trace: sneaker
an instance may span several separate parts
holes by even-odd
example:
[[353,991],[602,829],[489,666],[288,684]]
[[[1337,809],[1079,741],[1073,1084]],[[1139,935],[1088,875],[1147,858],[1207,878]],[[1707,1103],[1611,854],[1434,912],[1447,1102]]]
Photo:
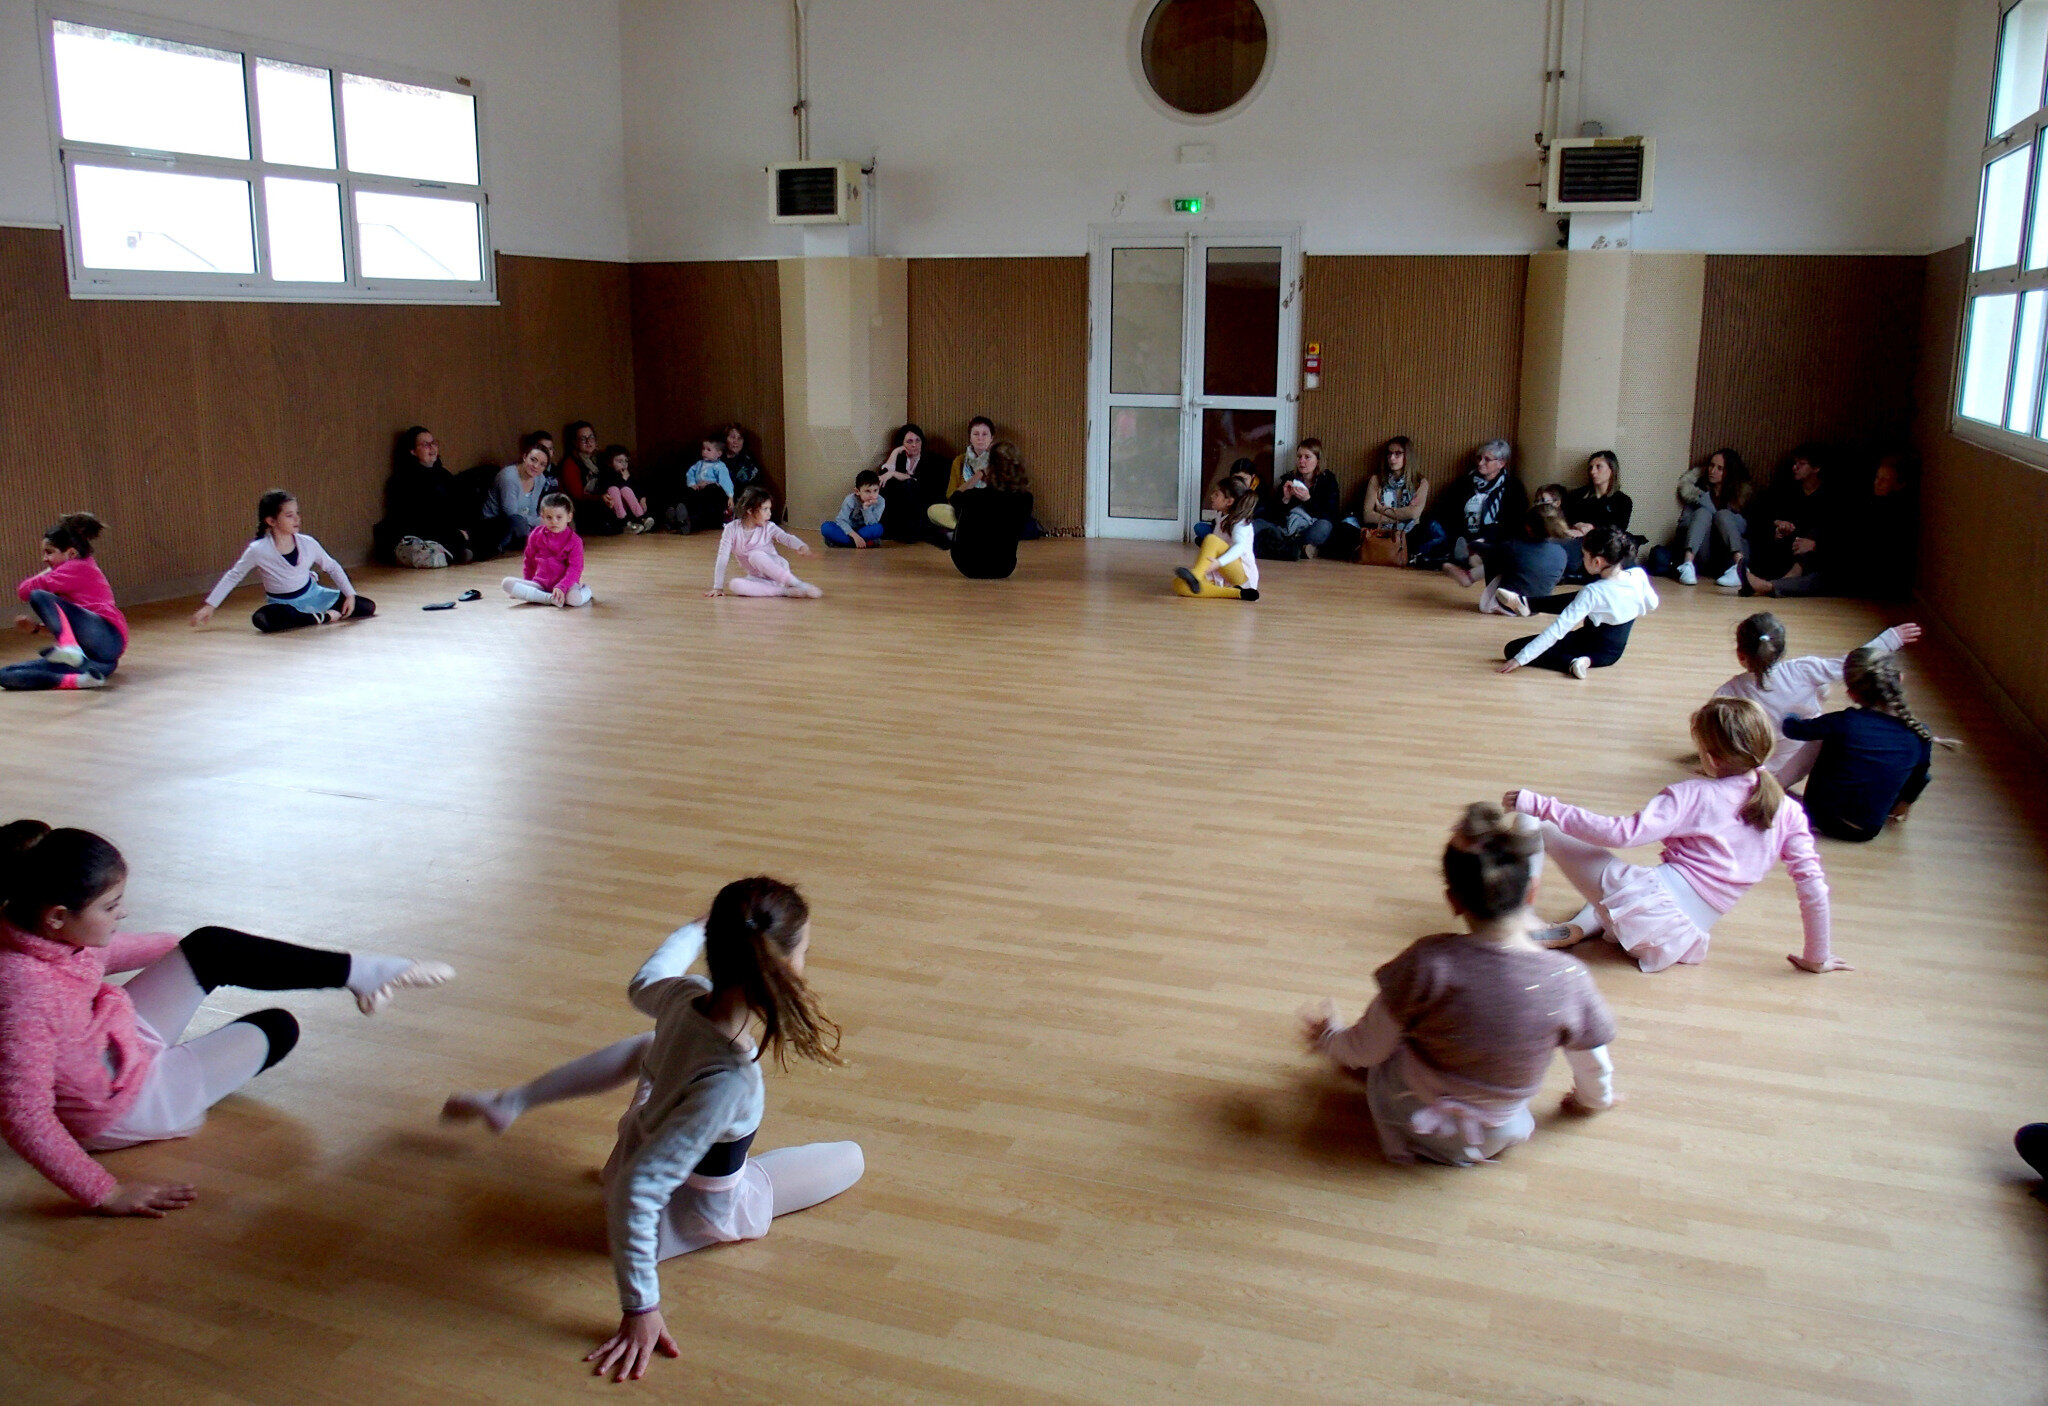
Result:
[[1731,566],[1714,580],[1716,585],[1723,588],[1739,588],[1743,583],[1740,568],[1736,566]]
[[1690,562],[1684,562],[1679,565],[1676,571],[1676,577],[1679,582],[1688,586],[1697,585],[1697,572],[1694,564]]
[[1175,577],[1192,592],[1199,592],[1201,583],[1195,573],[1189,568],[1183,566],[1175,569]]
[[85,661],[84,651],[76,645],[59,645],[51,648],[44,652],[44,657],[54,664],[76,668],[82,667]]
[[1495,602],[1517,616],[1526,617],[1531,614],[1531,610],[1525,598],[1520,593],[1504,588],[1495,591]]
[[1319,554],[1316,545],[1309,543],[1304,543],[1301,548],[1302,559],[1311,560],[1317,559]]
[[1572,677],[1583,680],[1588,676],[1591,666],[1590,657],[1580,656],[1571,661],[1568,670]]
[[1248,602],[1256,602],[1260,597],[1260,593],[1256,588],[1244,587],[1239,590],[1239,599]]
[[106,676],[88,671],[82,671],[70,676],[68,680],[69,687],[77,689],[97,689],[105,687],[108,681]]

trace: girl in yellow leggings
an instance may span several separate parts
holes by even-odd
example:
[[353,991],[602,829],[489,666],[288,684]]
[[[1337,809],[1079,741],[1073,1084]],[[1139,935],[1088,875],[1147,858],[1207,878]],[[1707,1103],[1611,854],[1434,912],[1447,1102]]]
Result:
[[1176,568],[1174,590],[1185,597],[1258,600],[1258,565],[1254,555],[1252,519],[1257,507],[1256,482],[1247,475],[1234,473],[1218,481],[1211,492],[1209,507],[1218,514],[1212,531],[1202,538],[1195,567]]

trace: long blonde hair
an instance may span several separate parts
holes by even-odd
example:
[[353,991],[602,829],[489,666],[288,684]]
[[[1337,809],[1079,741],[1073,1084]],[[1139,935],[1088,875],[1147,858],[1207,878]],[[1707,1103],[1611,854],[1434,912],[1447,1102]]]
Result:
[[1740,813],[1743,822],[1760,831],[1769,830],[1786,798],[1781,783],[1765,766],[1777,740],[1769,720],[1759,705],[1747,699],[1719,697],[1711,699],[1691,716],[1691,734],[1703,757],[1717,776],[1732,776],[1744,771],[1755,771],[1756,782]]

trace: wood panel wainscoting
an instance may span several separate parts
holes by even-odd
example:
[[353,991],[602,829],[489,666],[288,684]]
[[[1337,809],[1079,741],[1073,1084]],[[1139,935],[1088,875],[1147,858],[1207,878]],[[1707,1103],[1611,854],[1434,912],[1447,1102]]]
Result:
[[642,458],[650,465],[698,458],[701,437],[723,423],[741,422],[774,484],[784,483],[784,410],[780,294],[775,260],[641,263],[630,265],[632,350]]
[[499,305],[483,307],[200,301],[83,301],[68,295],[61,232],[0,226],[0,418],[7,426],[12,472],[0,505],[0,539],[26,576],[41,532],[64,511],[91,509],[109,523],[100,556],[121,598],[137,602],[198,590],[231,561],[254,530],[254,502],[265,489],[284,485],[300,495],[307,530],[345,562],[365,557],[378,518],[394,433],[415,421],[435,430],[450,468],[510,461],[521,431],[590,418],[604,438],[632,442],[635,430],[625,266],[598,262],[498,255]]
[[936,447],[949,458],[963,448],[969,420],[979,413],[995,421],[998,437],[1015,441],[1023,457],[1041,524],[1054,533],[1079,533],[1086,521],[1088,314],[1088,260],[1084,257],[914,259],[909,262],[909,341],[908,418],[928,431]]
[[1797,444],[1810,440],[1827,443],[1868,463],[1887,448],[1906,445],[1911,435],[1926,259],[1913,256],[1709,255],[1706,266],[1692,449],[1694,463],[1725,445],[1743,454],[1758,484],[1765,483]]
[[1415,442],[1415,457],[1435,486],[1468,467],[1473,448],[1495,436],[1515,441],[1518,417],[1527,256],[1458,256],[1309,256],[1306,260],[1303,341],[1320,343],[1323,361],[1322,385],[1302,394],[1301,435],[1322,439],[1330,463],[1340,475],[1348,510],[1388,437],[1407,435]]

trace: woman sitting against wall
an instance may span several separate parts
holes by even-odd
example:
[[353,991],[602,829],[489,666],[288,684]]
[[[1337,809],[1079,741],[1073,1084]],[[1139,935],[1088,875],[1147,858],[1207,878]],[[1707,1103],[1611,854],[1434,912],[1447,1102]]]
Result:
[[1563,507],[1565,519],[1574,537],[1583,537],[1597,528],[1609,528],[1626,533],[1629,529],[1633,510],[1632,500],[1619,486],[1618,455],[1612,450],[1600,450],[1589,456],[1587,467],[1588,483],[1567,493]]
[[928,507],[928,518],[938,528],[950,532],[956,528],[957,520],[952,503],[961,491],[982,488],[995,441],[993,423],[989,418],[977,415],[971,420],[968,431],[968,449],[953,458],[944,499]]
[[1410,534],[1410,566],[1439,567],[1466,586],[1484,578],[1483,551],[1519,534],[1529,506],[1527,491],[1509,470],[1512,448],[1504,439],[1494,439],[1478,448],[1473,466],[1437,495],[1419,530]]
[[899,432],[895,446],[877,468],[885,504],[884,528],[886,536],[896,541],[919,541],[934,535],[928,513],[931,506],[942,499],[948,475],[947,466],[934,455],[925,452],[925,435],[917,423],[906,423]]
[[1703,464],[1685,470],[1676,489],[1681,512],[1672,551],[1681,554],[1675,575],[1682,584],[1696,584],[1700,567],[1724,566],[1715,583],[1728,588],[1741,586],[1741,576],[1736,563],[1748,554],[1745,516],[1751,494],[1750,473],[1739,451],[1725,447],[1714,451]]
[[413,551],[404,554],[413,560],[401,560],[398,548],[407,537],[441,546],[450,565],[470,562],[474,553],[470,532],[478,514],[466,506],[455,476],[442,465],[438,440],[425,426],[414,425],[399,433],[394,444],[391,471],[385,486],[386,517],[373,530],[374,551],[380,560],[401,565],[422,564]]
[[1273,496],[1275,517],[1260,524],[1254,546],[1257,556],[1290,560],[1315,557],[1329,540],[1340,516],[1339,493],[1335,473],[1324,466],[1322,441],[1313,437],[1304,439],[1297,445],[1295,468],[1277,481]]
[[1016,569],[1018,542],[1028,534],[1034,503],[1016,446],[1008,441],[994,443],[973,485],[955,494],[950,503],[955,521],[950,548],[954,563],[964,576],[980,579],[1007,579]]
[[1406,533],[1412,532],[1426,514],[1429,500],[1429,484],[1418,466],[1413,466],[1413,442],[1406,436],[1395,436],[1387,441],[1380,454],[1378,467],[1368,478],[1359,507],[1358,524],[1364,528],[1391,528]]

